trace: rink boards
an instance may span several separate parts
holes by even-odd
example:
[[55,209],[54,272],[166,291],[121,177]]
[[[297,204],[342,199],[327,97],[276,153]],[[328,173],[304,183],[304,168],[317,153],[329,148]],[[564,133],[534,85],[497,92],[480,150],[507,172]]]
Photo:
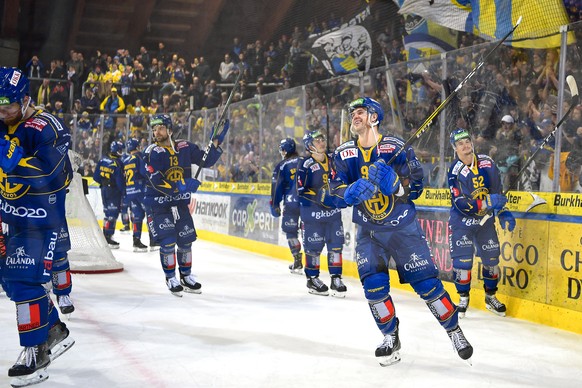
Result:
[[[510,192],[508,206],[518,222],[514,232],[503,231],[498,225],[501,255],[500,260],[501,278],[499,290],[508,306],[508,315],[576,332],[582,333],[582,248],[582,194],[572,194],[536,193],[547,202],[525,213],[533,198],[528,192]],[[291,261],[286,239],[280,228],[281,218],[271,216],[269,205],[270,195],[270,184],[247,183],[243,184],[204,182],[193,200],[193,215],[199,237],[278,258]],[[427,189],[417,201],[418,216],[447,290],[455,292],[451,279],[452,264],[449,256],[448,223],[450,196],[448,189]],[[345,275],[357,277],[357,271],[353,258],[356,229],[351,220],[351,209],[344,209],[342,215],[346,240],[343,254]],[[471,306],[484,309],[482,284],[481,267],[480,260],[476,258],[473,267],[473,275]],[[99,190],[90,190],[90,200],[100,220]],[[322,257],[322,267],[326,270],[325,261]],[[392,278],[397,280],[397,275],[393,273]],[[400,288],[410,289],[406,284]],[[391,286],[399,287],[396,281]]]

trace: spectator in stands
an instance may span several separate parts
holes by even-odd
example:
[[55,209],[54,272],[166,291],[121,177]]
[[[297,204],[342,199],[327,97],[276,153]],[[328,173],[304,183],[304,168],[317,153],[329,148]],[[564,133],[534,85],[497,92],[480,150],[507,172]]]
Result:
[[58,82],[51,91],[50,98],[51,105],[54,107],[56,101],[60,101],[62,103],[66,106],[68,102],[68,94],[63,83],[62,82]]
[[157,60],[156,62],[157,64],[155,68],[151,73],[152,91],[152,97],[158,100],[161,98],[161,89],[163,85],[169,82],[170,76],[164,65],[164,61]]
[[202,55],[199,59],[199,63],[196,68],[195,72],[196,76],[198,76],[202,84],[205,85],[207,84],[212,76],[210,67],[209,66],[206,62],[205,58]]
[[139,58],[140,56],[140,62],[143,64],[149,65],[151,61],[151,57],[148,51],[145,47],[146,46],[141,46],[140,49]]
[[40,60],[39,60],[38,56],[34,55],[28,62],[25,66],[26,73],[30,81],[30,91],[32,96],[35,96],[37,93],[42,81],[40,79],[44,77],[44,66]]
[[220,78],[221,82],[226,83],[232,83],[234,80],[238,71],[236,64],[232,62],[230,54],[224,54],[224,61],[220,63],[219,72],[218,71]]
[[99,113],[100,107],[100,103],[92,88],[86,87],[85,91],[85,95],[81,99],[81,106],[83,111],[87,111],[91,115]]
[[200,81],[199,77],[193,76],[192,82],[188,89],[187,95],[193,97],[193,106],[190,108],[194,110],[201,110],[204,104],[204,87]]
[[170,59],[169,53],[167,51],[163,42],[159,42],[158,45],[158,50],[156,56],[156,57],[158,61],[162,61],[163,63],[167,63]]
[[204,95],[205,99],[204,103],[204,107],[209,108],[214,108],[218,106],[221,100],[221,89],[217,86],[216,81],[212,79],[208,84],[205,91]]
[[60,66],[58,61],[56,60],[52,60],[50,64],[50,68],[46,70],[45,76],[46,78],[50,78],[52,80],[62,80],[66,79],[66,73],[65,69]]
[[45,106],[50,103],[50,97],[51,91],[50,82],[48,78],[44,78],[46,79],[43,79],[42,83],[38,89],[38,92],[37,92],[35,101],[37,106],[41,106],[39,105]]

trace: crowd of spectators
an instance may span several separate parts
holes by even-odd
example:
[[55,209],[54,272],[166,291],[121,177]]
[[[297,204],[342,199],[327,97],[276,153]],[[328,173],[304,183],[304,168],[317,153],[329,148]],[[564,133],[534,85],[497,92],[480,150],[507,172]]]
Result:
[[[161,41],[152,52],[144,46],[134,54],[123,48],[112,54],[97,51],[86,60],[83,53],[71,50],[69,60],[52,60],[47,68],[36,55],[26,65],[26,70],[33,79],[31,87],[36,103],[62,117],[77,114],[77,134],[75,148],[84,158],[83,172],[89,175],[96,161],[112,140],[138,136],[147,145],[147,116],[154,113],[173,112],[177,120],[184,120],[192,111],[192,140],[203,141],[205,122],[213,118],[200,113],[224,105],[238,71],[243,73],[240,88],[235,95],[231,119],[233,128],[228,145],[230,152],[226,162],[217,166],[217,179],[232,181],[267,181],[270,176],[269,165],[278,161],[275,146],[282,137],[291,135],[281,127],[286,115],[278,98],[262,98],[260,108],[256,98],[308,84],[304,91],[305,129],[324,128],[329,131],[331,150],[348,136],[342,125],[342,110],[346,103],[360,95],[360,87],[344,77],[333,77],[300,47],[309,34],[343,22],[332,15],[326,22],[310,24],[307,28],[295,27],[293,31],[274,42],[255,41],[243,44],[237,36],[233,38],[232,49],[224,54],[224,59],[216,69],[210,68],[203,55],[188,61],[178,53],[169,52]],[[491,155],[501,166],[505,186],[517,184],[513,180],[519,168],[556,123],[559,55],[557,49],[519,49],[502,46],[493,60],[464,87],[448,108],[446,120],[447,133],[457,127],[467,128],[474,134],[477,151]],[[407,139],[426,118],[472,69],[490,47],[468,34],[459,34],[459,48],[447,59],[446,79],[440,57],[410,66],[405,61],[405,51],[401,39],[402,31],[387,26],[374,37],[377,47],[372,64],[379,66],[388,61],[395,86],[395,98],[401,111],[397,121],[393,118],[384,68],[370,70],[370,82],[364,85],[365,94],[380,101],[385,108],[387,129]],[[580,190],[578,179],[582,162],[582,106],[578,106],[563,128],[565,142],[561,143],[564,161],[560,181],[567,190]],[[530,190],[551,190],[552,151],[548,149],[520,180],[520,188]],[[429,165],[429,184],[444,185],[436,180],[439,131],[432,130],[417,144],[419,156]],[[567,57],[566,72],[581,81],[580,58],[573,55]],[[568,108],[569,98],[565,99],[563,110]],[[264,115],[260,129],[258,114]]]

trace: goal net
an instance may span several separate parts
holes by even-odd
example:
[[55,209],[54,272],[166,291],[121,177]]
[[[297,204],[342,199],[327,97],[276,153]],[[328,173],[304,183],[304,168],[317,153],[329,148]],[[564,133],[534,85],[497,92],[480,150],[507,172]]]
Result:
[[[109,248],[89,202],[85,195],[83,184],[83,178],[79,173],[75,172],[66,199],[66,215],[71,243],[71,249],[68,254],[71,270],[74,273],[89,273],[93,274],[118,272],[123,271],[123,264],[117,261]],[[70,151],[71,160],[73,165],[77,164],[74,159],[79,155]]]

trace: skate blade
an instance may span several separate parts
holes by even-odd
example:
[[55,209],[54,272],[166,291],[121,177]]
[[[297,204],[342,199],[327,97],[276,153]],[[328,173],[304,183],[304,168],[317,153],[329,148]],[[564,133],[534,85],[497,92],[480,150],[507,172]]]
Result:
[[465,360],[462,361],[464,361],[470,366],[472,367],[472,359],[471,357]]
[[308,290],[310,294],[324,296],[328,296],[329,294],[329,292],[327,291],[323,292],[319,292],[315,290],[310,289]]
[[109,248],[112,249],[119,249],[120,247],[121,246],[117,245],[108,244]]
[[487,305],[486,304],[486,309],[490,311],[496,315],[503,317],[507,316],[506,315],[506,312],[499,312],[497,311],[493,308]]
[[401,357],[400,356],[399,351],[396,351],[389,356],[378,357],[379,364],[383,367],[389,366],[397,363],[401,361]]
[[336,291],[332,290],[331,295],[332,297],[341,298],[345,298],[346,294],[345,290],[344,292]]
[[190,289],[185,287],[183,291],[187,293],[196,294],[200,294],[202,293],[201,289],[193,290],[195,289]]
[[151,247],[149,248],[150,252],[158,251],[159,249],[159,247]]
[[25,376],[20,376],[12,378],[10,383],[12,387],[24,387],[41,383],[49,378],[49,375],[46,368],[40,369],[29,375]]
[[134,247],[133,250],[133,252],[146,252],[149,250],[146,248],[138,248]]
[[174,291],[176,292],[170,291],[171,294],[177,297],[181,297],[179,298],[183,297],[182,291]]
[[458,314],[458,318],[460,319],[464,318],[466,313],[464,312],[459,312]]
[[303,275],[303,270],[301,269],[290,269],[290,273],[292,274]]
[[119,230],[120,234],[130,234],[131,232],[131,230],[120,230],[120,232]]
[[59,357],[64,353],[70,349],[75,343],[75,340],[69,337],[67,337],[51,349],[50,360],[53,361]]

